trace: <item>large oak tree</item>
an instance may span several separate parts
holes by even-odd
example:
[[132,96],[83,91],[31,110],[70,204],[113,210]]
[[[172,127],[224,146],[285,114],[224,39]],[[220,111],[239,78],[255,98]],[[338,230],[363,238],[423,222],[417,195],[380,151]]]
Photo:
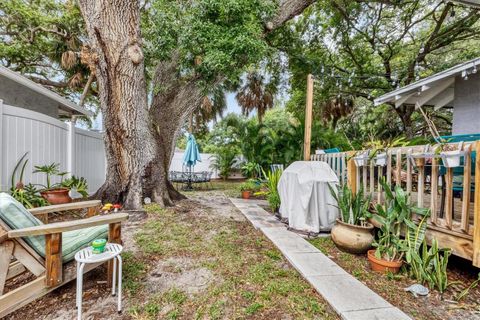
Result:
[[[124,202],[127,208],[140,208],[143,196],[150,196],[153,201],[166,205],[178,195],[168,182],[167,174],[177,136],[182,125],[190,114],[202,103],[207,85],[214,86],[224,80],[224,72],[231,68],[239,69],[261,57],[263,38],[287,21],[303,11],[313,0],[287,0],[271,4],[265,1],[188,1],[182,2],[164,1],[152,6],[153,14],[172,23],[190,22],[187,29],[179,28],[186,33],[173,38],[157,39],[163,45],[174,45],[154,68],[151,85],[153,89],[152,102],[148,104],[144,49],[145,44],[141,32],[141,16],[140,3],[135,0],[98,1],[78,0],[88,34],[89,44],[92,51],[98,85],[99,98],[105,126],[105,144],[107,155],[107,180],[97,193],[99,198]],[[229,48],[233,41],[220,41],[217,32],[231,38],[237,45]],[[163,13],[167,6],[177,6],[177,11],[168,12],[173,18]],[[185,42],[182,36],[194,37]],[[244,38],[236,38],[237,34]]]

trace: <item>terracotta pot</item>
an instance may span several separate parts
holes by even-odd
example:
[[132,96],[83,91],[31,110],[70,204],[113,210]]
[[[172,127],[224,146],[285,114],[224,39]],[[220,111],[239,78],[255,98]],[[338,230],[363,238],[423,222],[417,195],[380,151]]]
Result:
[[68,203],[72,202],[72,198],[69,195],[69,189],[63,188],[59,189],[57,189],[46,191],[44,191],[40,192],[43,198],[47,200],[51,205]]
[[349,224],[337,219],[337,223],[333,227],[331,231],[331,236],[333,241],[340,250],[350,253],[364,253],[371,248],[372,243],[374,239],[372,232],[374,227],[369,223],[365,226],[360,226]]
[[250,191],[242,191],[242,198],[245,199],[249,199],[251,194]]
[[388,261],[381,259],[377,259],[375,256],[375,249],[371,250],[369,250],[367,254],[368,260],[370,261],[371,269],[376,272],[380,272],[385,273],[390,272],[394,273],[398,273],[403,263],[403,261]]

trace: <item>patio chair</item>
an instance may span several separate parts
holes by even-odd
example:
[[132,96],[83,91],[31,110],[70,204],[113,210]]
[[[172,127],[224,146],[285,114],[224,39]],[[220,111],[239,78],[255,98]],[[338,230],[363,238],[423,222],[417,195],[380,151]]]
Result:
[[[96,216],[101,201],[76,202],[63,205],[49,206],[28,211],[17,201],[6,193],[0,193],[0,318],[1,318],[68,282],[76,278],[76,269],[73,260],[76,252],[90,244],[92,240],[99,238],[108,238],[109,242],[121,243],[121,222],[128,218],[128,213],[117,213],[108,215]],[[35,214],[46,216],[48,221],[48,213],[82,209],[88,208],[87,214],[88,218],[78,220],[44,224],[37,218]],[[5,285],[8,279],[14,281],[28,270],[35,278],[8,292],[4,293]],[[102,264],[102,263],[87,265],[84,270],[85,273]],[[109,264],[108,271],[109,275],[107,279],[112,279],[111,274],[113,265]]]

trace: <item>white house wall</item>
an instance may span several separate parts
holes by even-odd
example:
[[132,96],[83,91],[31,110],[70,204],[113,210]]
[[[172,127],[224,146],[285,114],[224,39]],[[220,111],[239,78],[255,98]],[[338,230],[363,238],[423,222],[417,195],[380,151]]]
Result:
[[465,80],[461,77],[456,77],[455,82],[454,102],[452,135],[480,133],[480,73],[469,75],[468,80]]

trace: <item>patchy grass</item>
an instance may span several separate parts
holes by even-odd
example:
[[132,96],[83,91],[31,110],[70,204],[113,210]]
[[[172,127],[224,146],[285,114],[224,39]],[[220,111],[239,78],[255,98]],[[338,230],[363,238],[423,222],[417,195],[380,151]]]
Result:
[[[337,319],[336,315],[316,293],[287,262],[281,254],[261,233],[257,231],[246,221],[237,221],[218,215],[212,209],[193,201],[185,200],[172,209],[162,209],[155,205],[147,205],[149,220],[135,236],[135,240],[149,266],[143,269],[139,266],[131,267],[132,279],[143,274],[145,282],[149,282],[147,269],[153,269],[158,261],[181,258],[193,261],[195,267],[208,269],[215,278],[200,292],[186,292],[176,288],[154,296],[149,295],[145,289],[136,295],[134,306],[129,309],[129,314],[136,319],[238,319],[246,318],[265,319],[278,319],[290,316],[293,319]],[[141,291],[142,286],[135,286],[133,280],[129,286]],[[208,191],[216,196],[225,196],[221,193]],[[179,267],[179,273],[184,271]]]

